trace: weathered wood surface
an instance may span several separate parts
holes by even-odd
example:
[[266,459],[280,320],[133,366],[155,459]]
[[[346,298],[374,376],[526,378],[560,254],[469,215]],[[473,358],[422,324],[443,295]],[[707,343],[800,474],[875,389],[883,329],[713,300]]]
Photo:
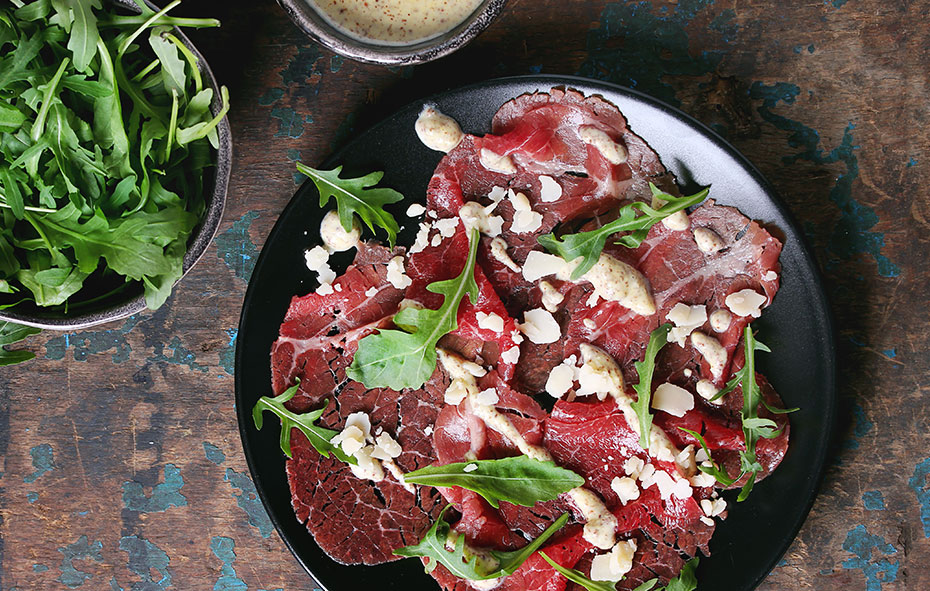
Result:
[[308,42],[274,3],[187,1],[181,11],[193,15],[219,12],[224,28],[192,34],[231,93],[236,157],[225,220],[215,244],[163,309],[99,328],[67,334],[44,333],[26,342],[39,359],[0,371],[0,590],[308,589],[312,585],[273,530],[256,497],[242,455],[233,407],[233,352],[240,306],[253,262],[274,221],[295,190],[294,160],[317,163],[354,134],[407,102],[443,89],[496,76],[539,72],[579,74],[632,86],[679,107],[722,132],[773,182],[802,225],[825,273],[838,329],[841,406],[839,436],[823,488],[797,541],[761,588],[890,591],[930,589],[930,416],[923,399],[928,390],[926,280],[930,278],[929,120],[930,2],[898,0],[612,2],[549,0],[512,0],[499,20],[472,45],[437,64],[393,70],[346,61]]

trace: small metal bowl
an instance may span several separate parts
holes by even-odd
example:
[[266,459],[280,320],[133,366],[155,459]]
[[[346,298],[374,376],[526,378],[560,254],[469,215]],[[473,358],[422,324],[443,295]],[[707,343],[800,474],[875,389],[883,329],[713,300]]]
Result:
[[278,0],[291,19],[309,36],[322,45],[335,52],[352,59],[365,62],[389,65],[413,65],[428,62],[450,54],[468,43],[480,33],[498,16],[507,0],[486,0],[480,4],[470,16],[450,30],[435,37],[406,45],[390,45],[367,42],[350,36],[339,30],[322,17],[311,5],[314,0]]
[[[25,301],[13,308],[0,311],[0,321],[8,321],[38,328],[64,331],[81,329],[125,318],[147,309],[141,282],[136,282],[118,294],[81,304],[65,313],[60,310],[40,307]],[[183,259],[183,273],[178,283],[202,257],[215,236],[224,212],[232,162],[232,137],[228,121],[225,116],[216,127],[219,145],[211,180],[209,169],[204,178],[205,212],[188,241],[188,249]],[[173,33],[196,55],[203,80],[215,91],[211,111],[215,115],[222,107],[219,86],[205,59],[184,34],[176,29]],[[115,4],[134,12],[141,12],[132,0],[110,0]],[[154,10],[160,9],[147,0],[147,4]]]

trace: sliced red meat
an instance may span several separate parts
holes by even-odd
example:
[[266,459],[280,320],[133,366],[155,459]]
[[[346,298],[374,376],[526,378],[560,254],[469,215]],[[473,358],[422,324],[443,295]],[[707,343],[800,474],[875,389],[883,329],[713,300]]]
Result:
[[[335,372],[349,364],[352,358],[346,352],[355,350],[358,340],[389,322],[403,296],[402,292],[386,281],[386,264],[395,254],[383,247],[363,242],[354,264],[333,282],[334,291],[326,296],[315,293],[293,298],[271,352],[272,388],[277,395],[294,383],[297,377],[301,378],[300,394],[308,396],[306,401],[301,395],[292,400],[296,410],[303,410],[322,396],[333,392],[337,384]],[[376,290],[372,296],[366,295],[372,289]]]
[[[730,294],[748,288],[764,293],[771,300],[778,287],[777,272],[781,243],[758,225],[731,207],[717,206],[710,200],[690,214],[690,230],[673,232],[661,224],[654,225],[642,245],[634,251],[621,246],[609,245],[604,251],[633,265],[649,280],[658,313],[648,317],[639,316],[616,303],[603,301],[591,309],[583,305],[573,311],[568,329],[569,339],[565,351],[570,354],[580,342],[590,342],[610,353],[625,370],[625,376],[635,384],[636,378],[631,365],[642,357],[651,331],[666,320],[666,315],[676,304],[705,305],[709,316],[716,309],[727,309],[725,299]],[[662,354],[666,361],[657,373],[657,378],[665,379],[693,359],[701,371],[701,376],[721,386],[732,372],[729,361],[720,379],[712,376],[705,361],[686,343],[687,352],[683,355],[672,351],[678,344],[670,344]],[[708,322],[698,330],[715,337],[727,351],[731,360],[744,328],[753,318],[734,316],[729,328],[720,335],[711,330]],[[709,228],[722,238],[725,247],[711,255],[700,251],[693,237],[693,228]],[[590,317],[597,328],[588,329],[583,322]]]
[[[492,133],[482,137],[466,136],[439,164],[427,189],[430,231],[404,262],[412,284],[402,292],[386,280],[386,263],[397,253],[365,246],[350,269],[333,283],[339,290],[327,296],[312,294],[293,300],[272,352],[273,388],[278,393],[300,377],[300,393],[288,405],[299,412],[318,407],[325,397],[338,397],[320,423],[339,429],[350,412],[367,412],[374,426],[395,435],[404,451],[396,461],[404,472],[431,465],[519,455],[518,447],[474,415],[468,398],[456,406],[443,404],[449,380],[441,368],[417,391],[370,390],[346,379],[344,371],[362,337],[387,326],[404,298],[436,310],[444,299],[426,288],[434,282],[458,276],[464,265],[470,244],[458,211],[470,200],[487,206],[504,194],[491,215],[500,216],[507,255],[520,266],[542,233],[586,230],[614,219],[618,206],[633,200],[650,200],[649,181],[676,195],[677,188],[655,153],[630,130],[618,109],[600,97],[586,97],[572,90],[554,89],[548,93],[524,95],[504,104],[493,120]],[[477,386],[498,391],[497,407],[531,445],[545,445],[558,464],[581,474],[618,520],[618,537],[637,540],[634,568],[616,588],[630,589],[655,576],[664,583],[678,574],[686,559],[706,550],[714,526],[703,523],[699,501],[713,494],[712,488],[695,488],[692,498],[660,497],[658,484],[640,490],[640,497],[623,505],[609,484],[633,455],[668,473],[678,472],[676,464],[648,457],[614,401],[590,397],[557,401],[550,416],[527,393],[543,393],[551,368],[589,342],[616,358],[629,384],[639,380],[632,364],[641,358],[650,334],[676,304],[706,305],[708,314],[725,306],[725,297],[746,287],[765,294],[770,302],[776,291],[780,242],[737,211],[708,202],[690,214],[690,229],[676,232],[656,223],[639,249],[607,244],[604,252],[639,269],[651,287],[658,312],[645,318],[614,302],[590,302],[591,284],[546,278],[565,298],[554,314],[564,337],[550,344],[535,344],[517,334],[525,310],[542,307],[540,287],[493,253],[489,235],[481,238],[475,277],[479,292],[476,301],[464,300],[457,313],[458,328],[440,341],[440,345],[490,369]],[[324,550],[340,562],[373,564],[393,559],[393,549],[418,542],[446,501],[458,511],[452,526],[476,547],[506,549],[520,548],[565,512],[577,512],[567,495],[529,508],[502,502],[496,510],[476,493],[456,487],[409,492],[390,476],[378,483],[353,477],[348,467],[332,459],[324,461],[296,430],[288,472],[295,510]],[[697,442],[678,427],[700,431],[719,461],[735,475],[744,441],[740,423],[741,394],[738,389],[716,406],[695,395],[695,409],[679,418],[658,410],[654,421],[679,448]],[[716,376],[690,343],[667,345],[659,355],[653,387],[667,380],[694,392],[698,379],[711,379],[720,387],[743,362],[739,339],[750,317],[734,317],[728,329],[718,335],[707,324],[697,329],[718,339],[729,355],[723,375]],[[503,591],[575,589],[536,553],[496,588]],[[588,573],[595,550],[582,537],[581,523],[573,523],[543,548],[558,563]],[[756,450],[766,476],[782,459],[788,442],[787,419],[760,409],[760,416],[774,419],[784,432],[773,440],[760,440]],[[543,221],[534,232],[514,232],[515,207],[507,192],[523,193]],[[599,150],[582,139],[582,127],[598,130],[629,152],[625,163],[611,164]],[[708,255],[696,247],[694,228],[712,229],[724,242],[724,248]],[[482,149],[510,158],[517,170],[510,174],[489,170],[481,164]],[[464,591],[472,587],[439,566],[432,573],[443,588]],[[543,175],[561,187],[561,198],[543,202]],[[771,386],[759,375],[764,396],[771,405],[781,406]],[[519,362],[514,363],[512,348],[520,346]]]

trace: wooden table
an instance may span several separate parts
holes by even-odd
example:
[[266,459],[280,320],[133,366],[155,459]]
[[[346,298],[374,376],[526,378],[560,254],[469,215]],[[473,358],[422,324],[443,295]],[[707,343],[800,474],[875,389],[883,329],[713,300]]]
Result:
[[928,277],[930,122],[930,3],[925,1],[833,0],[774,2],[722,0],[632,2],[512,0],[498,21],[470,46],[441,62],[414,68],[386,68],[348,62],[308,41],[273,3],[187,1],[180,13],[220,16],[224,28],[191,34],[231,92],[236,157],[225,219],[214,245],[162,309],[94,329],[65,334],[44,333],[26,342],[39,358],[0,373],[0,591],[76,588],[96,590],[308,590],[313,586],[279,539],[258,501],[241,452],[233,399],[233,354],[241,302],[255,258],[275,220],[296,189],[294,160],[316,164],[358,132],[403,104],[440,90],[500,75],[539,73],[579,74],[631,86],[682,108],[728,138],[773,182],[804,229],[825,273],[838,331],[841,406],[839,432],[822,491],[797,541],[760,589],[793,589],[893,591],[930,589],[930,413],[926,404],[928,363],[925,281]]

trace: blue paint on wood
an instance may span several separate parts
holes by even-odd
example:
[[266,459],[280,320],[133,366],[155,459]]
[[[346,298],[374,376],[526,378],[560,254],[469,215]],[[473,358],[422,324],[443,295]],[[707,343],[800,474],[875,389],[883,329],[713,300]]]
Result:
[[843,545],[843,549],[856,555],[842,562],[843,569],[856,570],[862,570],[866,580],[866,591],[881,591],[883,584],[896,581],[900,563],[899,559],[893,561],[886,557],[897,554],[897,549],[877,535],[869,534],[864,525],[859,525],[849,531]]
[[285,86],[293,84],[298,85],[304,85],[308,83],[313,83],[313,74],[318,73],[317,64],[318,60],[322,57],[322,53],[316,44],[311,44],[303,46],[299,46],[296,53],[289,61],[287,65],[280,73],[283,82]]
[[927,480],[930,475],[930,457],[916,464],[912,477],[909,479],[908,484],[915,493],[920,509],[920,517],[925,537],[930,538],[930,481]]
[[336,55],[332,55],[330,59],[330,72],[335,73],[339,72],[343,64],[343,60],[342,56]]
[[[235,544],[234,540],[228,537],[220,536],[216,536],[211,539],[210,547],[213,554],[223,562],[219,578],[213,587],[213,591],[247,591],[248,588],[245,582],[239,578],[233,565],[237,557],[235,553]],[[283,591],[281,588],[272,591]],[[260,589],[257,591],[266,591]]]
[[908,168],[916,166],[918,164],[918,160],[916,158],[912,157],[911,157],[906,165]]
[[896,356],[896,348],[890,348],[892,349],[887,349],[883,351],[883,354],[890,358],[894,359]]
[[259,212],[249,211],[233,223],[231,227],[218,235],[215,241],[217,249],[217,254],[237,276],[247,282],[255,265],[258,249],[249,236],[249,230],[254,220],[259,216]]
[[881,252],[885,244],[884,233],[870,231],[880,221],[874,208],[862,204],[853,198],[852,187],[854,181],[859,175],[857,151],[860,147],[854,144],[852,132],[856,128],[851,122],[847,126],[840,144],[826,154],[820,146],[820,134],[815,130],[799,122],[772,111],[780,101],[788,105],[794,104],[800,92],[799,87],[793,84],[781,82],[770,85],[755,81],[750,90],[751,99],[763,101],[757,110],[763,119],[777,128],[790,133],[788,140],[789,145],[801,151],[783,158],[784,164],[792,164],[802,159],[820,165],[843,163],[847,172],[838,175],[829,197],[841,211],[841,217],[833,229],[829,244],[835,259],[828,264],[828,268],[840,263],[839,259],[849,260],[860,254],[870,255],[876,260],[878,273],[885,277],[899,276],[900,269]]
[[164,468],[164,482],[158,484],[154,487],[150,496],[145,495],[143,485],[134,481],[125,482],[122,486],[122,499],[125,509],[142,513],[163,512],[172,506],[177,507],[187,506],[187,499],[181,492],[184,482],[179,469],[173,464],[166,464]]
[[234,328],[230,329],[223,329],[229,339],[225,348],[219,355],[219,362],[220,364],[228,375],[234,375],[235,357],[236,342],[238,334],[238,329]]
[[285,92],[283,88],[271,88],[258,98],[258,104],[262,106],[270,106],[282,98]]
[[111,579],[111,591],[166,591],[172,588],[172,576],[169,557],[161,548],[138,535],[121,537],[119,544],[119,549],[128,554],[128,569],[139,577],[139,581],[134,582],[125,590],[119,586],[115,578]]
[[865,509],[870,510],[885,510],[885,503],[881,491],[875,490],[873,491],[867,491],[863,493],[862,498]]
[[[149,356],[148,361],[153,362],[161,362],[184,366],[190,369],[206,373],[209,371],[209,367],[201,364],[197,362],[195,353],[183,346],[179,336],[173,336],[170,342],[166,347],[164,343],[155,343],[153,354]],[[171,355],[167,356],[166,348],[171,351]]]
[[61,573],[57,580],[71,590],[82,586],[86,580],[90,579],[91,575],[78,569],[73,563],[78,560],[91,560],[102,563],[103,559],[101,552],[103,543],[96,541],[90,543],[86,535],[82,535],[74,542],[57,549],[63,556],[59,569]]
[[232,487],[239,490],[239,494],[233,493],[239,507],[246,513],[249,524],[257,528],[263,538],[268,538],[273,530],[273,526],[259,498],[253,481],[245,474],[238,473],[233,468],[228,468],[225,475],[225,480],[230,483]]
[[204,441],[203,446],[206,458],[210,461],[217,465],[221,465],[225,461],[226,457],[224,453],[216,446],[208,442]]
[[45,572],[49,570],[49,567],[43,564],[39,564],[37,563],[32,566],[34,572]]
[[854,420],[853,431],[850,437],[843,442],[843,447],[847,449],[858,449],[859,445],[859,439],[865,436],[871,430],[874,425],[868,418],[862,406],[855,402],[852,407],[853,418]]
[[296,139],[301,137],[304,132],[304,123],[313,123],[313,118],[309,115],[304,116],[296,112],[293,108],[287,107],[274,107],[271,112],[271,116],[278,120],[278,129],[274,137],[286,137]]
[[706,51],[696,56],[691,53],[686,27],[697,15],[712,4],[713,0],[680,0],[671,12],[660,10],[656,13],[650,1],[609,3],[600,15],[600,26],[588,34],[586,45],[588,57],[578,71],[580,75],[626,85],[645,92],[676,106],[681,105],[673,87],[664,81],[665,77],[688,76],[700,76],[715,71],[723,57],[723,51]]
[[38,493],[34,491],[29,491],[26,496],[27,500],[27,502],[31,504],[35,503],[38,499]]
[[32,458],[32,463],[34,471],[23,479],[25,483],[31,483],[43,475],[51,471],[56,467],[54,463],[54,454],[52,446],[46,442],[30,449],[30,454]]
[[734,20],[736,16],[735,10],[729,9],[724,9],[710,23],[709,28],[721,33],[725,42],[730,43],[737,34],[740,27]]
[[99,331],[86,331],[67,333],[63,335],[50,338],[46,344],[46,358],[56,360],[63,359],[68,349],[73,349],[73,358],[77,361],[86,361],[89,355],[112,351],[112,363],[121,363],[128,360],[132,349],[127,339],[127,334],[140,322],[141,316],[136,315],[127,318],[119,328]]

